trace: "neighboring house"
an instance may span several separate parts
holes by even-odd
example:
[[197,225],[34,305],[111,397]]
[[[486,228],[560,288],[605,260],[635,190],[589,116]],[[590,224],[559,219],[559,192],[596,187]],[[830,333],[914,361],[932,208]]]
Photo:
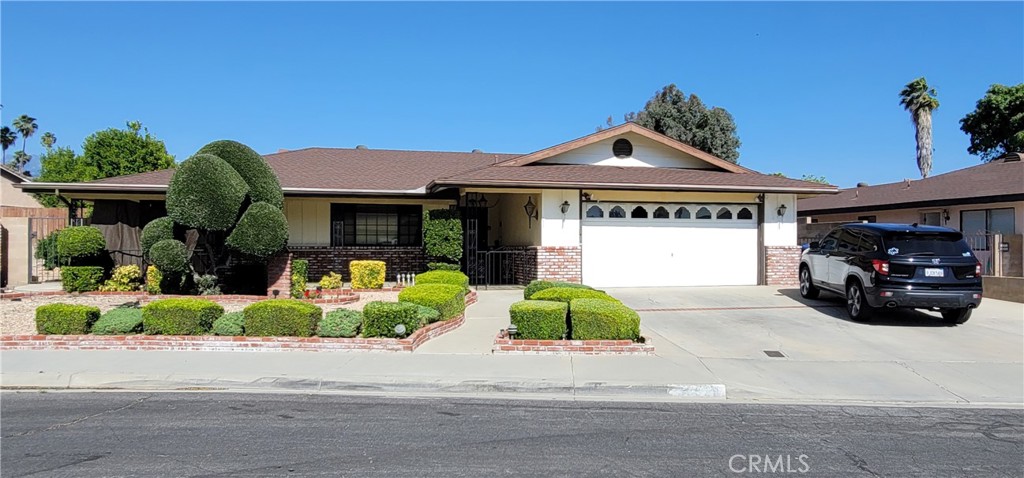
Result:
[[1021,237],[1024,232],[1024,162],[1022,153],[1011,153],[991,162],[923,179],[840,190],[838,194],[801,199],[798,203],[798,215],[801,219],[800,230],[801,240],[810,240],[829,227],[818,227],[814,224],[851,222],[856,221],[923,224],[944,226],[962,230],[986,267],[991,267],[992,234],[1003,234],[1010,256],[1006,261],[1008,269],[1020,270],[1020,257],[1024,252]]
[[[333,270],[347,274],[347,263],[355,259],[379,259],[387,262],[389,280],[399,273],[422,272],[428,259],[422,248],[421,220],[424,209],[460,208],[464,220],[465,252],[463,267],[477,283],[523,283],[536,278],[581,281],[597,287],[778,284],[795,282],[797,258],[796,198],[835,191],[835,187],[761,174],[713,156],[630,122],[530,154],[510,154],[311,148],[265,155],[281,181],[289,227],[290,257],[308,259],[312,279]],[[24,183],[22,191],[58,192],[69,198],[95,201],[93,225],[117,223],[130,226],[113,239],[108,233],[108,247],[137,243],[138,227],[165,214],[163,200],[172,169],[82,183]]]
[[10,287],[27,284],[35,274],[38,278],[41,265],[31,258],[35,242],[46,233],[63,227],[67,213],[67,209],[45,208],[32,195],[14,186],[30,181],[30,178],[5,166],[0,166],[0,287]]

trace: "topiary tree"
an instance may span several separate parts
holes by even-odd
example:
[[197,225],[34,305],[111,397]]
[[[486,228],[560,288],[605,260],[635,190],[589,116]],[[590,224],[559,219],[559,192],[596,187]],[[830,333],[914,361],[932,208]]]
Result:
[[106,241],[99,229],[89,226],[73,226],[61,230],[56,238],[56,248],[57,256],[61,262],[67,265],[98,265],[97,260],[106,247]]
[[459,212],[446,209],[436,209],[424,212],[424,219],[423,223],[425,251],[430,258],[446,263],[458,264],[463,255],[462,227]]
[[[263,158],[250,148],[238,142],[222,140],[206,145],[177,168],[168,188],[166,203],[168,216],[152,221],[143,228],[141,244],[155,266],[163,273],[191,272],[185,276],[213,274],[220,277],[233,259],[263,262],[284,248],[287,242],[287,221],[283,212],[283,193],[276,175]],[[193,257],[196,247],[202,248],[206,253]]]

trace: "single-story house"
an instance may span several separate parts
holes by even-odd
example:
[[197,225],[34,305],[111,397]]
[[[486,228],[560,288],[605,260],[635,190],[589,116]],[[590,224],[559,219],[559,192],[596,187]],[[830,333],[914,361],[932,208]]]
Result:
[[1020,153],[1010,153],[990,162],[922,179],[870,186],[866,185],[840,190],[837,194],[803,198],[797,204],[801,240],[811,240],[836,223],[859,221],[897,223],[914,223],[945,226],[962,230],[986,267],[990,269],[993,234],[1002,234],[1007,254],[1006,269],[1020,271],[1020,259],[1024,252],[1021,237],[1024,231],[1024,156]]
[[[463,267],[476,283],[523,283],[536,278],[584,282],[598,287],[788,284],[795,282],[797,257],[796,199],[836,191],[836,187],[762,174],[716,157],[635,124],[629,123],[527,154],[404,151],[371,149],[309,148],[264,155],[282,183],[289,229],[289,257],[308,259],[311,279],[331,271],[346,273],[349,260],[376,259],[387,261],[389,281],[397,274],[422,272],[427,261],[422,245],[421,223],[423,210],[458,208],[462,214],[465,233]],[[80,183],[25,183],[18,186],[25,191],[58,193],[69,198],[95,201],[93,224],[117,222],[130,224],[129,235],[151,219],[164,215],[163,200],[173,169]],[[108,247],[117,250],[119,238],[108,235]]]

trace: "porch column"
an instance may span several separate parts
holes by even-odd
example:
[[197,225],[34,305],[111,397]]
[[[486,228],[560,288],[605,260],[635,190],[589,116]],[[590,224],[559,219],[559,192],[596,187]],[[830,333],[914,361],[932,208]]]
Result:
[[537,279],[581,283],[583,279],[582,274],[582,256],[580,220],[580,190],[543,190],[541,194],[540,215],[541,245],[537,247]]

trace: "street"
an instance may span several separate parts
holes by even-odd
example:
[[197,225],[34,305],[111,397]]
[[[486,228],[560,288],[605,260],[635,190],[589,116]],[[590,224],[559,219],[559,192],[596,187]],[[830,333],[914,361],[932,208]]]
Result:
[[812,476],[1019,476],[1024,472],[1024,413],[1019,409],[799,406],[788,405],[481,400],[465,398],[392,398],[315,394],[159,393],[6,391],[2,395],[2,476],[492,476],[498,474],[544,476],[717,476],[774,474]]

